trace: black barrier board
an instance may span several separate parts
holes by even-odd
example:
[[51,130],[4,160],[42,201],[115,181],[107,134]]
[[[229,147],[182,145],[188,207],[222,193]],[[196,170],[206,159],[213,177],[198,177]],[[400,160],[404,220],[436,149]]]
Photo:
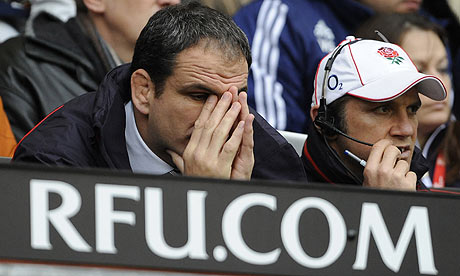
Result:
[[205,273],[284,275],[457,275],[460,270],[457,253],[460,241],[460,197],[440,194],[382,191],[340,186],[312,185],[296,182],[268,182],[260,181],[244,182],[178,177],[161,177],[95,170],[80,170],[0,165],[0,212],[2,221],[0,229],[0,259],[123,267]]

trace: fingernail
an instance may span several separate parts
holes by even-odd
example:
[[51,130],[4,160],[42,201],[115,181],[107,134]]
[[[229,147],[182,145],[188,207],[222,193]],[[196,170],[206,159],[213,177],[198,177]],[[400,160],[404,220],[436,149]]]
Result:
[[226,92],[224,93],[222,98],[225,100],[228,100],[232,97],[230,93],[228,92]]
[[243,129],[245,124],[245,122],[244,121],[240,121],[238,125],[238,128]]
[[234,102],[232,105],[232,109],[236,109],[235,110],[240,108],[241,105],[237,102]]

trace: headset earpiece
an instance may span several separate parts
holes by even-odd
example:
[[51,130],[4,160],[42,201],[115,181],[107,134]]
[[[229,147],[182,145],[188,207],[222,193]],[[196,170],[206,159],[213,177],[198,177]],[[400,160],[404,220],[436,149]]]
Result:
[[327,137],[331,137],[337,135],[336,127],[334,125],[334,117],[324,118],[318,115],[314,122],[315,125],[319,127],[323,135],[324,135]]
[[320,128],[323,135],[327,137],[331,138],[337,135],[341,135],[345,137],[358,143],[365,144],[363,145],[373,146],[373,144],[368,143],[349,136],[341,130],[334,125],[334,117],[329,115],[327,112],[326,91],[326,81],[332,68],[333,63],[336,58],[344,47],[360,41],[360,39],[356,39],[358,40],[353,40],[341,45],[335,49],[331,56],[327,61],[324,70],[324,74],[322,86],[322,96],[319,101],[320,103],[318,110],[318,114],[313,123]]
[[334,124],[334,117],[330,116],[328,116],[327,109],[326,100],[327,99],[324,98],[320,99],[320,105],[318,109],[318,113],[317,116],[314,121],[314,124],[320,128],[323,135],[330,137],[334,136],[337,132],[335,127]]

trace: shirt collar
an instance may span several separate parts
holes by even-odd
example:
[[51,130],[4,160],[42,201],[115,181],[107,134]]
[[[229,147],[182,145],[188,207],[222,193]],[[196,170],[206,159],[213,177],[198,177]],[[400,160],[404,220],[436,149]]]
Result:
[[127,150],[132,171],[136,173],[144,173],[158,175],[166,174],[174,169],[172,167],[161,159],[155,154],[151,150],[145,143],[138,131],[135,121],[132,101],[130,101],[125,105],[126,123],[125,134]]

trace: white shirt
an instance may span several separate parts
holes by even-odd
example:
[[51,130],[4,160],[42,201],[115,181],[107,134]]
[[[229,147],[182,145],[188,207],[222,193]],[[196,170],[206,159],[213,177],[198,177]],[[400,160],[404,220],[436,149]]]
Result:
[[126,145],[130,164],[133,172],[138,173],[142,173],[158,175],[166,174],[173,170],[173,167],[166,163],[150,150],[140,135],[135,122],[132,102],[130,101],[125,105],[126,123],[125,131]]

